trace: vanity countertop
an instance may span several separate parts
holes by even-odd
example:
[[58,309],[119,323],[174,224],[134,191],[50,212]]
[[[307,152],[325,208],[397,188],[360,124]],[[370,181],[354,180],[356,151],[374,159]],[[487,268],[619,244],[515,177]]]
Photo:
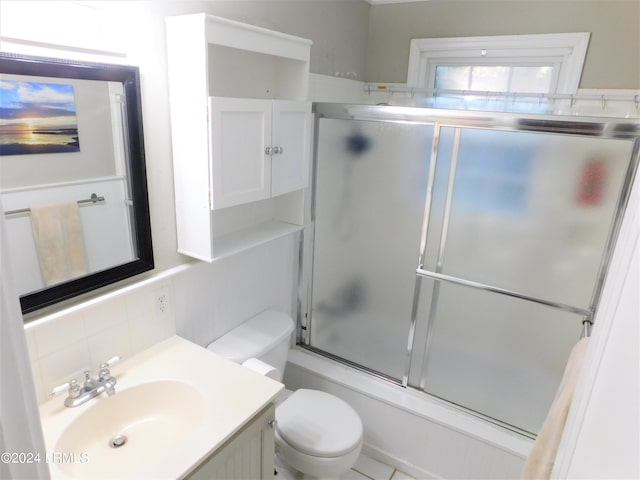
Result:
[[[178,336],[174,336],[110,368],[112,375],[117,379],[116,394],[110,398],[103,394],[77,407],[69,408],[64,406],[64,394],[41,405],[40,412],[51,475],[52,479],[89,478],[182,478],[218,449],[256,415],[272,402],[284,388],[282,384],[221,357]],[[148,405],[149,416],[159,408],[154,403],[180,402],[181,390],[175,388],[165,393],[172,398],[160,399],[164,395],[161,386],[184,386],[184,393],[198,391],[196,403],[178,403],[178,411],[183,410],[185,415],[197,415],[197,421],[182,440],[168,451],[160,453],[161,449],[150,448],[144,450],[144,459],[132,454],[137,447],[124,446],[115,451],[108,446],[109,439],[92,432],[109,431],[110,422],[117,423],[118,413],[99,414],[89,425],[85,449],[84,432],[81,437],[82,447],[73,452],[63,452],[59,449],[69,447],[61,439],[70,426],[76,426],[82,421],[80,417],[93,407],[109,408],[114,399],[121,395],[120,405],[125,399],[133,398],[127,390],[144,386],[154,382],[160,387],[161,395],[151,395],[144,405],[142,418]],[[170,439],[177,427],[167,426],[165,438]],[[117,470],[109,473],[114,464],[118,465]],[[155,437],[164,437],[164,431]],[[109,436],[119,433],[114,430]]]

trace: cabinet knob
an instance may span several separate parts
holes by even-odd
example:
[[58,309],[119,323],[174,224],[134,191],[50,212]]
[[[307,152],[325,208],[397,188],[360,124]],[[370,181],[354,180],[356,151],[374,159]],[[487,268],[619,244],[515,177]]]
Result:
[[265,150],[265,154],[268,155],[272,155],[274,153],[272,147],[266,147]]
[[276,146],[272,148],[274,156],[275,155],[284,153],[283,152],[283,147],[278,146]]

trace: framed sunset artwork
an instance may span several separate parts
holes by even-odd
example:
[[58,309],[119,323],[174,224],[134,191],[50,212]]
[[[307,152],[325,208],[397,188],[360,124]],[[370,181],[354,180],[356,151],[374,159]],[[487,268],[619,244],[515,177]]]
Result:
[[11,155],[78,152],[80,148],[73,84],[8,79],[4,78],[0,82],[0,155]]

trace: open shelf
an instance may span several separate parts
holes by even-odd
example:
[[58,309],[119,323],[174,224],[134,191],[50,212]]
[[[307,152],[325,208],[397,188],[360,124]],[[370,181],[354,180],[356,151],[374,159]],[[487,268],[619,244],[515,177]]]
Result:
[[213,238],[213,261],[233,255],[240,252],[268,242],[287,235],[293,234],[302,230],[302,226],[289,223],[277,220],[271,220],[242,229],[228,234]]

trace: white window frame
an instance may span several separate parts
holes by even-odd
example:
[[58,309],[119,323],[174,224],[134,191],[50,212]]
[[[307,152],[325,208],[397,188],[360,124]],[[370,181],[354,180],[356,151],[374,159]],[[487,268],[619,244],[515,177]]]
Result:
[[552,65],[554,69],[550,94],[575,94],[578,89],[590,36],[588,32],[573,33],[493,36],[411,39],[407,86],[419,88],[434,88],[436,65],[496,65],[517,66]]

